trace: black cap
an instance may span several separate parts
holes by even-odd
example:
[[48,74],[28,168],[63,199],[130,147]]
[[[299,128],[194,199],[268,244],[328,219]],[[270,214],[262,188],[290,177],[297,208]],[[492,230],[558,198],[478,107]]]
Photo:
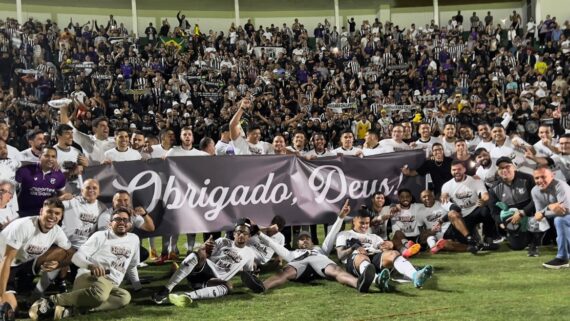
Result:
[[500,163],[504,163],[505,162],[511,164],[513,164],[512,159],[509,157],[504,156],[497,159],[496,164],[496,166],[499,166]]

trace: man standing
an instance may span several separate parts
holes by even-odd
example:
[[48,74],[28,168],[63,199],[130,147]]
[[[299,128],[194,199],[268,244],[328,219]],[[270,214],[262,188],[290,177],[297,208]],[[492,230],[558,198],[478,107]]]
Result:
[[238,103],[238,109],[230,121],[229,127],[230,131],[230,137],[234,146],[235,154],[238,155],[256,155],[271,154],[273,149],[271,144],[266,142],[260,141],[261,131],[259,126],[250,123],[248,127],[247,136],[247,140],[241,137],[240,122],[244,112],[249,111],[252,107],[252,103],[247,98]]
[[[63,203],[56,198],[49,198],[43,202],[43,206],[39,212],[39,216],[27,217],[15,220],[0,233],[0,255],[3,259],[0,269],[0,295],[4,310],[7,311],[7,303],[14,311],[17,306],[16,294],[20,294],[33,290],[33,276],[41,270],[46,271],[51,271],[60,267],[59,262],[46,259],[42,255],[47,252],[53,244],[66,251],[72,246],[62,230],[58,225],[63,215],[64,209]],[[16,277],[22,282],[15,283]]]
[[126,129],[118,129],[115,133],[115,143],[116,147],[111,149],[107,150],[104,154],[105,163],[109,164],[113,162],[129,161],[138,160],[142,159],[141,153],[129,147],[129,131]]
[[435,195],[440,195],[442,186],[448,181],[452,179],[451,170],[452,159],[444,155],[444,148],[442,144],[438,143],[434,143],[432,146],[432,159],[426,160],[417,170],[409,169],[406,164],[401,170],[405,176],[413,176],[430,174],[433,182],[434,191]]
[[66,181],[64,174],[57,169],[57,152],[55,148],[51,147],[44,147],[41,154],[39,163],[31,164],[22,167],[16,171],[15,179],[19,183],[20,190],[18,195],[19,211],[20,217],[37,215],[44,201],[48,198],[62,194],[65,187]]
[[64,124],[60,124],[56,129],[57,144],[53,147],[57,150],[57,161],[63,173],[66,175],[67,183],[71,181],[75,181],[83,171],[83,168],[88,166],[88,160],[82,153],[82,152],[73,146],[73,129],[71,126]]
[[570,186],[564,182],[554,178],[554,175],[550,169],[544,167],[540,167],[534,171],[533,175],[536,186],[531,191],[532,198],[537,212],[533,215],[538,222],[546,218],[554,217],[554,224],[556,229],[557,235],[558,252],[555,258],[543,264],[544,268],[554,269],[569,268],[570,228]]
[[379,133],[374,130],[368,130],[364,137],[364,144],[362,149],[363,153],[363,156],[369,156],[387,153],[393,152],[394,150],[392,146],[388,146],[382,147],[380,146],[379,137]]
[[351,130],[347,130],[342,132],[340,138],[340,142],[341,146],[331,151],[335,154],[341,154],[347,156],[353,156],[362,157],[363,153],[361,149],[353,146],[354,142],[354,135]]
[[129,292],[119,287],[126,274],[133,281],[135,288],[141,288],[136,267],[139,262],[139,245],[140,241],[137,235],[128,232],[131,227],[131,210],[124,208],[120,208],[112,212],[110,228],[104,231],[97,232],[90,237],[85,244],[81,246],[72,258],[72,262],[80,268],[72,292],[54,295],[37,300],[29,310],[30,319],[35,320],[53,313],[56,320],[68,316],[71,312],[68,308],[75,308],[93,311],[104,311],[122,308],[130,302],[131,298]]
[[21,152],[19,158],[22,162],[26,162],[35,163],[39,161],[39,157],[43,148],[46,145],[44,132],[38,129],[28,134],[28,144],[31,147]]
[[191,127],[185,127],[181,129],[180,140],[181,138],[181,145],[172,147],[166,154],[166,157],[185,156],[209,156],[209,154],[203,151],[193,148],[194,137]]

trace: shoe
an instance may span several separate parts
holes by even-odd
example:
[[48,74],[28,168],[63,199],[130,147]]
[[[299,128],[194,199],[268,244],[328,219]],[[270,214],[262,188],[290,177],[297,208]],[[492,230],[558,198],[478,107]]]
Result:
[[440,239],[432,249],[430,250],[432,254],[436,254],[437,253],[441,250],[444,249],[447,242],[445,239]]
[[170,252],[168,256],[168,260],[175,261],[179,260],[178,259],[178,254],[175,252]]
[[137,264],[137,268],[143,268],[148,267],[148,264],[145,262],[139,262],[141,263]]
[[416,242],[414,242],[410,240],[410,241],[407,242],[405,247],[408,248],[412,247],[415,243]]
[[416,243],[414,243],[411,247],[407,248],[402,254],[403,257],[407,259],[419,253],[421,249],[421,245]]
[[392,287],[389,282],[390,280],[390,271],[387,269],[383,269],[381,272],[376,275],[375,283],[380,290],[380,292],[385,293],[392,292]]
[[467,242],[468,246],[467,247],[467,251],[473,254],[476,254],[479,250],[479,248],[476,240],[470,236],[468,237],[467,238]]
[[191,305],[193,301],[189,296],[183,293],[181,294],[177,294],[173,293],[168,295],[168,300],[174,305],[178,307],[187,307]]
[[166,254],[162,254],[156,261],[156,265],[163,265],[168,259],[168,255]]
[[15,312],[10,304],[6,302],[4,302],[0,307],[0,320],[3,321],[15,321]]
[[376,275],[375,271],[375,267],[371,264],[369,264],[366,268],[364,272],[358,277],[357,284],[357,290],[362,293],[366,293],[369,289],[371,284],[374,280]]
[[416,288],[422,288],[425,283],[431,277],[433,273],[433,268],[431,265],[427,265],[423,268],[413,273],[413,283]]
[[507,238],[501,236],[497,238],[492,241],[492,243],[497,244],[499,244],[505,241],[506,239]]
[[31,307],[28,312],[30,319],[34,320],[45,319],[49,318],[54,314],[55,306],[51,301],[46,298],[41,298],[33,303]]
[[155,249],[151,249],[151,252],[150,250],[149,256],[150,260],[155,261],[159,259],[160,257],[157,253]]
[[161,305],[162,304],[166,303],[168,299],[168,296],[170,292],[167,287],[163,287],[162,289],[152,295],[151,300],[157,304]]
[[555,269],[568,268],[570,265],[569,266],[569,261],[566,259],[555,258],[543,264],[542,263],[543,267],[550,269]]
[[242,283],[248,288],[255,293],[261,293],[265,292],[266,289],[263,283],[254,273],[247,271],[242,271],[240,276],[241,276]]
[[478,247],[479,251],[494,251],[499,249],[500,247],[500,245],[495,243],[480,243]]
[[55,309],[54,316],[54,320],[59,320],[73,316],[72,315],[72,310],[62,306],[56,306]]
[[68,292],[68,288],[67,283],[65,279],[56,278],[55,282],[54,280],[54,285],[58,293],[64,293]]
[[534,246],[530,245],[528,251],[528,257],[538,257],[539,255],[539,251],[537,246]]
[[179,268],[179,264],[177,262],[173,261],[171,264],[169,271],[169,272],[171,275],[175,273]]

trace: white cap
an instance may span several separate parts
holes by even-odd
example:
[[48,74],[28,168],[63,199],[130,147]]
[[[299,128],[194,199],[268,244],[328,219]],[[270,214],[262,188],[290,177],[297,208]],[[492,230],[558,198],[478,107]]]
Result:
[[152,111],[148,111],[149,116],[150,115],[154,115],[155,113],[151,110]]
[[172,113],[172,108],[171,110],[170,108],[166,110],[167,115],[168,113]]
[[115,109],[114,112],[115,115],[120,115],[121,113],[121,111],[119,109]]
[[136,124],[132,123],[131,123],[129,127],[132,128],[137,128]]
[[190,116],[191,115],[187,112],[183,114],[184,119],[185,118],[189,118]]
[[179,105],[178,101],[173,101],[172,106],[178,106]]
[[440,89],[439,92],[440,94],[444,94],[445,93],[445,89]]
[[421,95],[421,92],[419,90],[415,90],[413,94],[415,95],[413,96],[417,96]]

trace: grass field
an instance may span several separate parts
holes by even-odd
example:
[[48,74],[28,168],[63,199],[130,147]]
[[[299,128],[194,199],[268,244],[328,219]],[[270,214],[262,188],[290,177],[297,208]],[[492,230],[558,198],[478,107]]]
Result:
[[[415,266],[430,264],[434,266],[435,275],[423,289],[416,289],[409,283],[398,285],[396,292],[386,294],[378,292],[376,288],[372,288],[372,293],[362,294],[331,281],[319,280],[309,284],[291,283],[264,294],[254,294],[242,286],[239,277],[234,278],[234,293],[221,299],[195,302],[193,307],[183,309],[172,306],[157,306],[149,299],[151,294],[166,281],[169,265],[140,268],[140,276],[153,276],[159,280],[146,285],[144,290],[133,295],[133,302],[125,308],[117,311],[75,317],[74,320],[494,320],[570,320],[568,303],[570,270],[553,271],[542,268],[541,264],[555,256],[555,249],[550,246],[541,247],[541,257],[532,258],[526,257],[526,251],[512,252],[503,244],[500,251],[491,253],[474,255],[467,253],[441,253],[434,256],[424,252],[411,260]],[[263,280],[275,272],[275,268],[262,274]],[[188,289],[184,281],[175,290],[182,291]]]

